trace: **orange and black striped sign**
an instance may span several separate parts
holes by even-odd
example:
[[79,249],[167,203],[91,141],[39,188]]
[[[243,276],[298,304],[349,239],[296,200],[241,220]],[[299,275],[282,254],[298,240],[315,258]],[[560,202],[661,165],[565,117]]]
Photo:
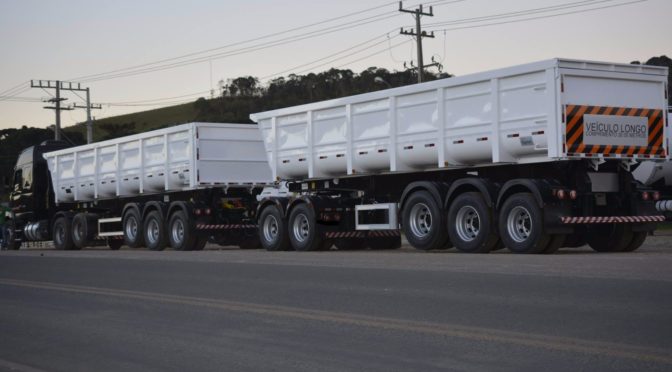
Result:
[[[565,105],[566,131],[566,151],[568,156],[579,156],[583,154],[590,156],[604,155],[606,157],[632,157],[636,155],[642,157],[666,157],[666,152],[663,144],[664,122],[664,111],[659,109],[634,108],[576,105]],[[595,115],[648,118],[648,146],[604,145],[593,145],[584,143],[584,115]]]

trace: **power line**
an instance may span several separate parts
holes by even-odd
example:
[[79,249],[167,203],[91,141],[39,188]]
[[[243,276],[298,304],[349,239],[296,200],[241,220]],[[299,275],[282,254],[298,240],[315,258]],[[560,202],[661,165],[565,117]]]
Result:
[[229,44],[222,46],[189,53],[182,55],[137,65],[96,74],[81,76],[70,80],[81,80],[102,75],[106,75],[124,71],[132,70],[140,68],[186,58],[232,47],[266,39],[312,27],[357,15],[389,6],[397,1],[393,1],[377,6],[350,13],[344,15],[305,25],[296,27],[273,33]]
[[[388,35],[389,33],[384,34],[380,35],[361,43],[352,46],[316,60],[293,67],[274,74],[264,76],[259,78],[262,80],[266,80],[273,77],[308,66],[313,65],[317,63],[342,54],[347,52],[361,47],[366,46],[364,50],[392,40],[389,37],[385,40],[369,45],[374,41]],[[358,53],[363,52],[360,50],[355,52],[345,55],[336,59],[337,60],[343,59]],[[323,65],[313,66],[311,69],[323,66]],[[393,38],[398,36],[399,35],[394,35]],[[332,60],[326,64],[333,62]]]
[[604,6],[558,13],[525,18],[521,19],[511,20],[499,22],[493,22],[484,24],[465,26],[452,27],[443,29],[434,28],[435,30],[448,31],[486,27],[516,23],[534,20],[544,19],[557,17],[567,15],[584,13],[592,11],[607,9],[644,2],[649,0],[635,0],[622,3],[609,5]]
[[[399,15],[396,11],[379,14],[312,31],[306,35],[292,36],[262,43],[230,51],[203,56],[172,63],[140,69],[135,69],[115,74],[110,74],[106,73],[91,75],[74,79],[84,82],[92,82],[127,77],[171,69],[193,64],[245,54],[256,51],[283,45],[317,37],[352,28],[361,26],[395,17]],[[466,0],[438,0],[429,3],[444,5],[466,1]]]

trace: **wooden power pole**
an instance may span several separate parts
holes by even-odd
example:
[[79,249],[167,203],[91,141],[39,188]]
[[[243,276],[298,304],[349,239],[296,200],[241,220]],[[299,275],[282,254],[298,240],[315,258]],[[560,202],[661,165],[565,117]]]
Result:
[[430,65],[424,66],[423,56],[422,39],[426,37],[430,38],[434,38],[434,31],[430,34],[422,30],[421,23],[421,16],[428,16],[433,17],[433,7],[429,6],[429,12],[424,12],[422,4],[414,10],[408,10],[403,8],[403,2],[399,1],[399,11],[412,14],[415,18],[416,24],[415,30],[407,30],[401,29],[399,34],[416,37],[417,48],[418,78],[418,83],[423,82],[424,68],[432,66]]

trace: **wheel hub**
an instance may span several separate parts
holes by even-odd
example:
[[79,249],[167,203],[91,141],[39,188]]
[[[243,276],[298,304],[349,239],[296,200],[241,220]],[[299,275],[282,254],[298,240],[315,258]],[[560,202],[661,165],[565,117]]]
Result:
[[305,214],[299,214],[295,219],[293,225],[293,232],[295,239],[299,242],[303,242],[307,240],[310,234],[310,227],[308,219]]
[[432,216],[431,211],[427,205],[423,203],[418,203],[412,207],[410,212],[409,219],[410,228],[413,234],[417,237],[422,239],[426,237],[430,234],[432,227]]
[[476,239],[480,232],[480,216],[475,208],[471,206],[464,206],[458,210],[456,217],[456,231],[460,239],[466,242],[470,242]]
[[530,212],[525,208],[521,206],[517,206],[512,209],[507,218],[507,231],[509,235],[515,242],[520,243],[526,241],[530,236],[532,232],[532,218]]
[[265,219],[262,229],[265,240],[269,242],[273,242],[277,239],[279,231],[279,225],[276,217],[272,215],[268,215]]

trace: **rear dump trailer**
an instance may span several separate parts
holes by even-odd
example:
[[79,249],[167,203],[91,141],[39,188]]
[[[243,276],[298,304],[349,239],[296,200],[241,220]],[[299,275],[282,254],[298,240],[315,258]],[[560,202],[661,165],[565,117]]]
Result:
[[255,218],[256,197],[273,180],[256,125],[203,123],[191,123],[98,143],[53,151],[62,145],[51,141],[28,149],[20,156],[14,176],[15,189],[12,194],[11,239],[10,248],[17,249],[22,242],[52,240],[56,248],[65,250],[105,244],[114,250],[124,245],[160,250],[168,246],[178,250],[201,250],[210,237],[222,245],[238,245],[243,248],[259,247]]
[[268,250],[321,250],[335,245],[341,249],[364,248],[382,249],[399,247],[401,232],[416,249],[431,250],[455,247],[462,252],[485,253],[505,247],[516,253],[551,253],[562,247],[576,247],[587,244],[599,252],[635,251],[664,218],[654,205],[661,194],[634,180],[631,172],[643,161],[662,162],[669,158],[666,110],[667,100],[667,68],[557,59],[250,115],[259,124],[273,178],[287,185],[290,195],[261,197],[257,214],[261,244]]

